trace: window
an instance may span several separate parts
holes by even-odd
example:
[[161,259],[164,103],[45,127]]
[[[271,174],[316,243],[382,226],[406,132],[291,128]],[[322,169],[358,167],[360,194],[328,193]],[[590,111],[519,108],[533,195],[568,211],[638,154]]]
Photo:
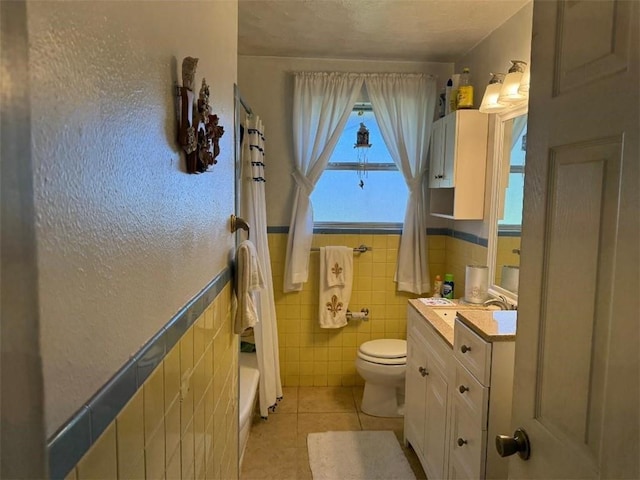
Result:
[[[404,178],[395,165],[385,145],[370,104],[356,104],[347,122],[326,169],[319,180],[311,196],[313,207],[315,224],[376,224],[380,226],[399,226],[404,220],[408,191]],[[372,146],[367,149],[354,149],[359,124],[363,122],[369,131],[369,142]],[[359,155],[366,155],[366,165],[359,164]]]

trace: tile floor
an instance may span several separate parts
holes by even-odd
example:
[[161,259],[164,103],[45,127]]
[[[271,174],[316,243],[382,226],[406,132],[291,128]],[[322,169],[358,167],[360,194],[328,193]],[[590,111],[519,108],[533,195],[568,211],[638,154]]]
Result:
[[360,411],[363,387],[289,387],[283,389],[284,397],[273,414],[265,421],[260,418],[259,413],[254,414],[251,430],[245,453],[240,476],[241,480],[259,479],[296,480],[312,480],[306,443],[307,434],[313,432],[363,430],[393,430],[418,480],[427,479],[414,451],[403,446],[403,419],[372,417]]

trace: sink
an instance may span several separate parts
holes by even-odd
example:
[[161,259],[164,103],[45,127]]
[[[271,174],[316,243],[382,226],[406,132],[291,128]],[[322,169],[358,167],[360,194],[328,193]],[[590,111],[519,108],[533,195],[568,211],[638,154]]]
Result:
[[448,308],[432,308],[431,310],[436,314],[446,323],[453,328],[454,326],[456,315],[456,309]]

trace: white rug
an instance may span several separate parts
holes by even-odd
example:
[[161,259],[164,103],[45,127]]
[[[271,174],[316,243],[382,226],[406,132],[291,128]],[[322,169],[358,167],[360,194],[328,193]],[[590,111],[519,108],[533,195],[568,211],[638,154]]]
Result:
[[415,480],[415,476],[406,458],[394,433],[390,431],[342,431],[338,432],[309,433],[307,439],[310,466],[314,480]]

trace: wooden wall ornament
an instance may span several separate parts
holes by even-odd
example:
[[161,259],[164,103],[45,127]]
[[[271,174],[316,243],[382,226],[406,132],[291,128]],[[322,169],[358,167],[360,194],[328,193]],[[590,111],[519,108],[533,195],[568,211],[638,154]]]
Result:
[[220,154],[219,140],[224,133],[224,127],[220,126],[218,116],[212,113],[210,102],[210,90],[205,78],[203,78],[197,101],[194,103],[195,93],[194,95],[195,76],[198,59],[191,57],[184,57],[182,64],[182,86],[178,87],[181,100],[178,140],[186,155],[186,167],[187,173],[199,173],[206,172],[213,165],[217,163],[216,157]]

